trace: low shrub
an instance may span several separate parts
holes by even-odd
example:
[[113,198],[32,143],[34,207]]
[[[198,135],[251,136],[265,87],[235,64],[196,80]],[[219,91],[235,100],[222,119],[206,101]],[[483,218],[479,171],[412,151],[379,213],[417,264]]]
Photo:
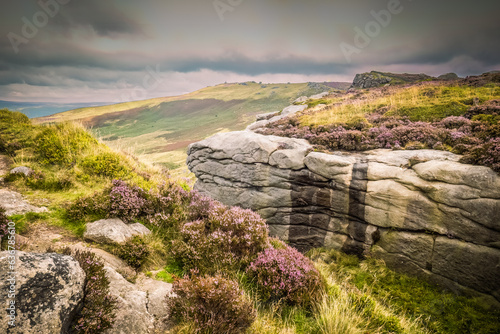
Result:
[[63,144],[62,140],[56,131],[52,128],[47,128],[35,138],[35,142],[37,143],[36,150],[40,158],[40,163],[52,165],[57,164],[59,165],[66,164],[71,162],[70,152],[67,146]]
[[72,256],[77,260],[84,271],[86,276],[84,291],[83,307],[74,318],[70,328],[70,333],[81,334],[94,334],[103,333],[108,329],[113,327],[117,300],[109,294],[109,281],[105,274],[104,265],[98,259],[94,253],[86,251],[77,251],[73,253],[68,247],[61,252],[64,254]]
[[284,249],[288,247],[286,243],[279,239],[274,237],[270,237],[272,238],[269,238],[269,242],[272,248],[273,247],[275,249]]
[[257,214],[251,211],[235,207],[229,209],[218,202],[211,202],[207,218],[184,224],[179,231],[179,238],[172,242],[171,252],[174,259],[190,269],[196,269],[203,273],[213,273],[218,270],[237,269],[247,265],[255,258],[256,254],[269,246],[268,241],[268,231],[264,220]]
[[255,261],[250,264],[246,271],[249,276],[256,283],[259,293],[265,300],[274,301],[283,300],[290,304],[297,304],[305,306],[312,306],[312,303],[319,300],[324,289],[324,284],[321,275],[315,267],[311,260],[307,258],[295,249],[288,246],[283,249],[279,249],[269,248],[260,253]]
[[244,333],[247,328],[249,328],[256,317],[256,312],[252,304],[245,296],[243,292],[235,281],[224,278],[220,276],[210,277],[187,279],[181,279],[173,284],[173,296],[167,299],[170,315],[175,322],[180,323],[190,323],[194,324],[194,333],[200,333],[229,334]]
[[468,163],[484,165],[491,167],[495,171],[500,173],[500,138],[494,138],[481,145],[474,146],[466,151],[463,158],[462,157],[461,162]]
[[81,165],[89,174],[92,173],[100,176],[117,178],[125,176],[129,171],[122,163],[119,155],[115,153],[111,152],[106,152],[96,155],[92,155],[87,157],[82,161]]
[[141,215],[146,204],[146,192],[141,188],[128,186],[124,181],[118,180],[113,180],[113,186],[110,192],[110,216],[113,216],[121,218],[126,221],[130,221]]
[[136,236],[125,243],[117,246],[116,251],[117,256],[124,260],[128,264],[132,267],[137,270],[144,264],[151,252],[150,251],[147,244],[145,242],[140,236]]
[[69,220],[74,221],[87,221],[103,219],[109,216],[110,209],[110,202],[109,189],[102,192],[97,192],[90,196],[86,197],[82,197],[76,200],[66,211],[66,216]]
[[47,126],[35,137],[34,141],[35,151],[39,159],[43,164],[52,165],[74,165],[87,148],[97,145],[97,140],[92,137],[82,126],[74,123],[61,123],[54,126]]

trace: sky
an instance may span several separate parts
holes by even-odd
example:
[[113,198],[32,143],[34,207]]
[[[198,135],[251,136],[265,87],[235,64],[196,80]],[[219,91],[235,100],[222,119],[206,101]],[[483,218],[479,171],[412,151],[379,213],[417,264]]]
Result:
[[480,74],[492,70],[500,70],[500,1],[496,0],[368,0],[173,0],[15,0],[3,2],[0,17],[0,100],[27,102],[108,102],[112,103],[183,94],[225,82],[261,81],[266,83],[324,81],[352,81],[355,74],[374,70],[401,73],[424,73],[435,76],[450,72],[463,76]]

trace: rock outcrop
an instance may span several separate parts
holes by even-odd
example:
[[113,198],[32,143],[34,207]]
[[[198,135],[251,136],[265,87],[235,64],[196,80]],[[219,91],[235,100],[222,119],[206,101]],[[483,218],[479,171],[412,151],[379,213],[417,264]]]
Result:
[[[76,260],[69,256],[52,253],[48,254],[26,253],[18,251],[14,271],[10,266],[9,252],[0,252],[0,279],[1,285],[0,300],[3,301],[0,319],[0,333],[35,333],[54,334],[65,333],[69,326],[72,318],[83,298],[84,292],[85,273]],[[8,321],[10,313],[6,306],[11,300],[15,300],[15,327],[9,326]],[[15,278],[15,288],[9,287],[10,283],[10,278]],[[14,290],[15,298],[13,299],[8,296],[8,291]]]
[[135,236],[143,236],[151,233],[152,232],[143,225],[139,223],[131,224],[126,224],[120,219],[114,218],[112,219],[103,219],[86,225],[86,229],[83,236],[87,239],[100,243],[124,243]]
[[312,151],[312,147],[304,140],[259,135],[248,131],[219,134],[189,146],[187,164],[198,179],[195,188],[202,193],[229,205],[236,205],[255,210],[268,222],[271,234],[286,240],[299,249],[304,251],[313,247],[327,246],[357,254],[371,254],[385,260],[390,267],[426,278],[455,291],[477,295],[493,296],[492,302],[500,302],[500,192],[500,177],[488,167],[466,165],[459,162],[460,156],[448,152],[429,150],[407,151],[376,150],[367,152],[326,154]]
[[368,73],[356,74],[356,75],[350,88],[361,88],[361,89],[378,87],[386,85],[394,85],[398,84],[411,83],[434,78],[425,74],[410,74],[406,73],[400,74],[372,71]]

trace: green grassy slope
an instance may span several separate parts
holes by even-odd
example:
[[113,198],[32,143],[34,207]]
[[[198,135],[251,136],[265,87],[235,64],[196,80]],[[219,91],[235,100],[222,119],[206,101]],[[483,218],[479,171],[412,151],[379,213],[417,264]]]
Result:
[[161,163],[173,169],[184,165],[186,147],[189,143],[200,140],[217,132],[241,130],[254,121],[255,114],[281,110],[299,96],[315,94],[333,89],[328,86],[316,83],[284,84],[261,84],[253,82],[242,83],[224,84],[206,88],[181,96],[151,99],[107,106],[78,109],[37,119],[34,122],[42,123],[68,121],[79,121],[91,128],[93,133],[115,148],[126,148],[152,162]]

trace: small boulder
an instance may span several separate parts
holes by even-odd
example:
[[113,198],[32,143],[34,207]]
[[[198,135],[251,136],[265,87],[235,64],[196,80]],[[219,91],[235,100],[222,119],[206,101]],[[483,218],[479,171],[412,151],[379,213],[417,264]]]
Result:
[[10,174],[22,174],[25,176],[31,176],[29,175],[33,174],[33,170],[30,168],[24,166],[20,166],[20,167],[13,168],[10,172]]
[[307,101],[308,99],[308,97],[306,96],[302,96],[293,101],[293,103],[302,103]]
[[112,219],[104,219],[91,223],[87,224],[84,234],[84,238],[100,243],[124,243],[126,242],[135,236],[143,236],[152,232],[140,223],[129,225],[124,223],[121,219],[114,218]]
[[0,207],[3,207],[6,211],[6,215],[9,216],[16,214],[24,214],[28,212],[35,212],[39,213],[48,211],[47,207],[37,207],[30,204],[26,202],[21,194],[16,192],[5,189],[0,189]]
[[309,106],[305,105],[292,105],[283,109],[283,110],[280,116],[282,117],[289,116],[296,114],[298,112],[304,111]]
[[308,99],[312,99],[312,100],[324,98],[324,97],[329,95],[331,93],[327,92],[322,92],[322,93],[314,95],[313,95]]
[[[0,252],[0,282],[2,282],[2,288],[0,292],[0,300],[2,305],[7,305],[11,300],[7,294],[8,290],[9,279],[15,278],[15,308],[16,314],[15,327],[9,326],[8,321],[9,313],[3,310],[0,317],[0,333],[36,333],[57,334],[66,332],[76,311],[82,300],[84,295],[85,273],[76,260],[69,256],[52,253],[45,254],[17,252],[17,258],[14,270],[10,266],[9,252]],[[10,273],[14,271],[14,275]]]
[[258,121],[267,120],[280,113],[279,111],[275,111],[273,112],[265,113],[256,115],[256,121]]

